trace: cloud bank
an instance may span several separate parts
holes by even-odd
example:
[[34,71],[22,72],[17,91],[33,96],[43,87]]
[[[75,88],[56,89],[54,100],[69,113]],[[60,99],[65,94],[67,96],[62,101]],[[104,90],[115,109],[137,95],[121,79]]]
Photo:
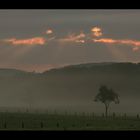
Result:
[[66,45],[68,43],[79,43],[81,44],[94,42],[95,43],[111,44],[118,45],[126,45],[132,47],[133,52],[134,51],[136,51],[140,50],[140,41],[136,40],[128,39],[118,39],[108,38],[102,37],[103,35],[102,29],[99,27],[93,27],[91,30],[91,34],[82,32],[78,33],[72,33],[66,36],[62,37],[61,37],[54,35],[53,30],[51,29],[47,29],[45,33],[45,35],[40,36],[36,37],[21,39],[14,38],[4,39],[0,41],[0,43],[3,43],[8,44],[14,46],[30,46],[45,45],[49,42],[53,42],[60,43]]

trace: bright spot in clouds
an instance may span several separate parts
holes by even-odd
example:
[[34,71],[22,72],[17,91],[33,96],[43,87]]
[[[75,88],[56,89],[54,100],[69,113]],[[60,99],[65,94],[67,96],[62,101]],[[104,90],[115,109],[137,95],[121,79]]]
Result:
[[95,37],[99,37],[102,36],[103,33],[102,32],[101,28],[97,27],[93,27],[91,30],[93,34]]
[[50,29],[49,28],[46,32],[46,34],[52,34],[54,32]]

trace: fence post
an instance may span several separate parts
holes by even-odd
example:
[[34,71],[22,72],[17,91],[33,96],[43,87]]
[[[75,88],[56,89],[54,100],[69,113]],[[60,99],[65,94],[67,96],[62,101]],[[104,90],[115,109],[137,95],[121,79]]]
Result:
[[117,117],[116,116],[116,115],[113,111],[113,118]]
[[42,129],[43,127],[43,122],[40,123],[41,127]]
[[82,113],[83,117],[85,117],[85,112]]
[[89,125],[87,122],[86,126],[88,127]]
[[57,123],[56,126],[59,127],[59,123]]
[[93,119],[95,115],[93,111],[92,115]]
[[55,110],[54,110],[54,115],[58,116],[57,115],[57,111]]
[[125,112],[124,116],[125,120],[127,116]]
[[75,127],[75,124],[73,124],[72,127]]
[[137,114],[137,119],[139,119],[139,114]]
[[21,127],[24,128],[24,122],[22,120]]
[[29,111],[30,110],[26,109],[26,113],[29,113]]
[[104,112],[102,115],[103,119],[104,117]]
[[69,115],[68,114],[66,110],[65,112],[65,116]]
[[6,130],[7,126],[7,123],[5,121],[4,123],[4,127]]

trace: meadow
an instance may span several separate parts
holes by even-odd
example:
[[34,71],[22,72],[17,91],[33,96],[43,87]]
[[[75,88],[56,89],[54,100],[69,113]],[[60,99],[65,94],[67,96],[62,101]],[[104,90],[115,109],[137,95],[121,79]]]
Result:
[[1,112],[0,115],[0,130],[20,130],[18,131],[27,130],[31,131],[34,130],[53,130],[60,131],[79,130],[113,130],[140,130],[140,119],[138,115],[134,116],[128,116],[124,114],[118,116],[113,115],[106,117],[102,115],[98,116],[94,114],[77,114],[79,113],[71,114],[66,114],[60,113],[62,114],[52,113],[31,113],[13,112]]

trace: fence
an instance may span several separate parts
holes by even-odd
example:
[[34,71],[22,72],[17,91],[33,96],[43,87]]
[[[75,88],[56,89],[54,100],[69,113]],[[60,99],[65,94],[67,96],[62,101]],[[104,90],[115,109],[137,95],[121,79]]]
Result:
[[31,127],[29,126],[30,122],[24,121],[24,119],[19,121],[19,120],[16,121],[12,124],[16,126],[14,128],[11,123],[11,122],[6,120],[6,117],[5,120],[0,118],[0,129],[6,130],[13,129],[18,129],[22,130],[31,129],[36,129],[40,130],[51,129],[57,130],[61,129],[62,130],[66,130],[80,128],[80,126],[84,128],[89,128],[93,126],[96,122],[97,121],[104,120],[102,121],[109,120],[138,120],[136,121],[140,123],[140,118],[139,114],[137,114],[134,116],[133,117],[129,116],[125,113],[121,115],[120,115],[113,113],[107,117],[105,117],[104,113],[99,116],[94,113],[90,114],[82,113],[81,115],[75,112],[75,114],[71,115],[70,115],[67,113],[63,114],[61,119],[61,115],[55,114],[55,119],[53,122],[53,118],[49,118],[52,120],[47,119],[45,120],[32,120],[33,123]]

